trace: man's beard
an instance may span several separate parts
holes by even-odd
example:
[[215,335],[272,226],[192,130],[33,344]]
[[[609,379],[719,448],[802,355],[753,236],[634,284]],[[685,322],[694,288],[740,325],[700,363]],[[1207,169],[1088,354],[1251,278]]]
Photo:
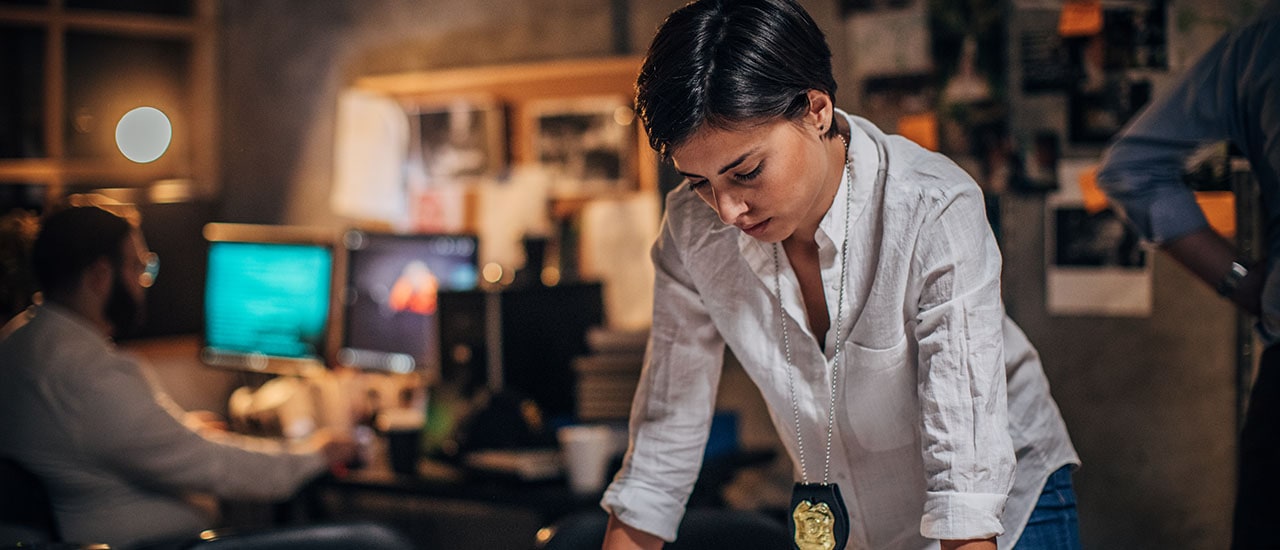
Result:
[[113,283],[111,291],[104,309],[104,314],[114,330],[115,338],[127,337],[136,331],[143,324],[143,313],[141,305],[127,290],[122,274],[117,274]]

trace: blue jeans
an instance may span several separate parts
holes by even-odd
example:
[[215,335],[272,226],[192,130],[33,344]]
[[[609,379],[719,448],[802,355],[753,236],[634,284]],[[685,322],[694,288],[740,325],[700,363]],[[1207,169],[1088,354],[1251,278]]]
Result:
[[1080,550],[1075,494],[1072,488],[1071,477],[1071,466],[1064,466],[1050,475],[1025,528],[1018,542],[1015,546],[1014,550]]

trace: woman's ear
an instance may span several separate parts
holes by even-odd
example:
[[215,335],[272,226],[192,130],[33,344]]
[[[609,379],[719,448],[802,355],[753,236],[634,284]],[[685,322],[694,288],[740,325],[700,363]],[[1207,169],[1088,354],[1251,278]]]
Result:
[[831,97],[825,92],[811,88],[807,93],[808,103],[808,110],[805,115],[806,122],[810,123],[818,130],[819,134],[825,134],[832,123],[834,111],[834,106]]

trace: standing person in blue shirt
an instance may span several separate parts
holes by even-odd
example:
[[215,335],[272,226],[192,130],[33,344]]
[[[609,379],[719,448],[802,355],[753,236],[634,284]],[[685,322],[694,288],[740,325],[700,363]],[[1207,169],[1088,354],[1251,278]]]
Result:
[[602,504],[611,514],[605,549],[656,548],[674,538],[704,452],[726,345],[759,389],[793,465],[792,538],[800,550],[1079,549],[1071,469],[1079,463],[1034,349],[1005,313],[1000,296],[1001,260],[977,184],[952,161],[836,108],[830,51],[822,31],[794,0],[699,0],[672,13],[654,38],[637,83],[636,105],[654,147],[687,179],[668,195],[662,228],[652,252],[656,275],[653,324],[643,374],[633,403],[629,451]]
[[[1280,531],[1274,525],[1280,518],[1280,478],[1274,471],[1280,462],[1280,355],[1280,275],[1273,265],[1280,256],[1280,2],[1271,0],[1254,22],[1227,33],[1177,82],[1170,92],[1148,106],[1111,144],[1099,173],[1099,184],[1122,209],[1138,231],[1243,310],[1259,316],[1258,329],[1265,346],[1241,437],[1237,499],[1233,530],[1233,548],[1280,548]],[[1259,185],[1266,216],[1267,261],[1254,266],[1238,258],[1233,245],[1212,230],[1181,177],[1186,157],[1201,145],[1224,140],[1234,144],[1247,158]]]

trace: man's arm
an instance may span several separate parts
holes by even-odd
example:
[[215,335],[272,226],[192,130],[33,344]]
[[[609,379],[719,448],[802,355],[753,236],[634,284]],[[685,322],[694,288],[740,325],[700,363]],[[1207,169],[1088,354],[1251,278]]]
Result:
[[[1237,260],[1234,247],[1222,237],[1209,228],[1204,228],[1164,243],[1161,248],[1212,288],[1217,289],[1220,282],[1226,278],[1233,268],[1232,263]],[[1260,265],[1255,268],[1251,268],[1246,276],[1241,280],[1233,293],[1227,297],[1243,310],[1258,316],[1261,306],[1261,293],[1265,277],[1265,269]]]

